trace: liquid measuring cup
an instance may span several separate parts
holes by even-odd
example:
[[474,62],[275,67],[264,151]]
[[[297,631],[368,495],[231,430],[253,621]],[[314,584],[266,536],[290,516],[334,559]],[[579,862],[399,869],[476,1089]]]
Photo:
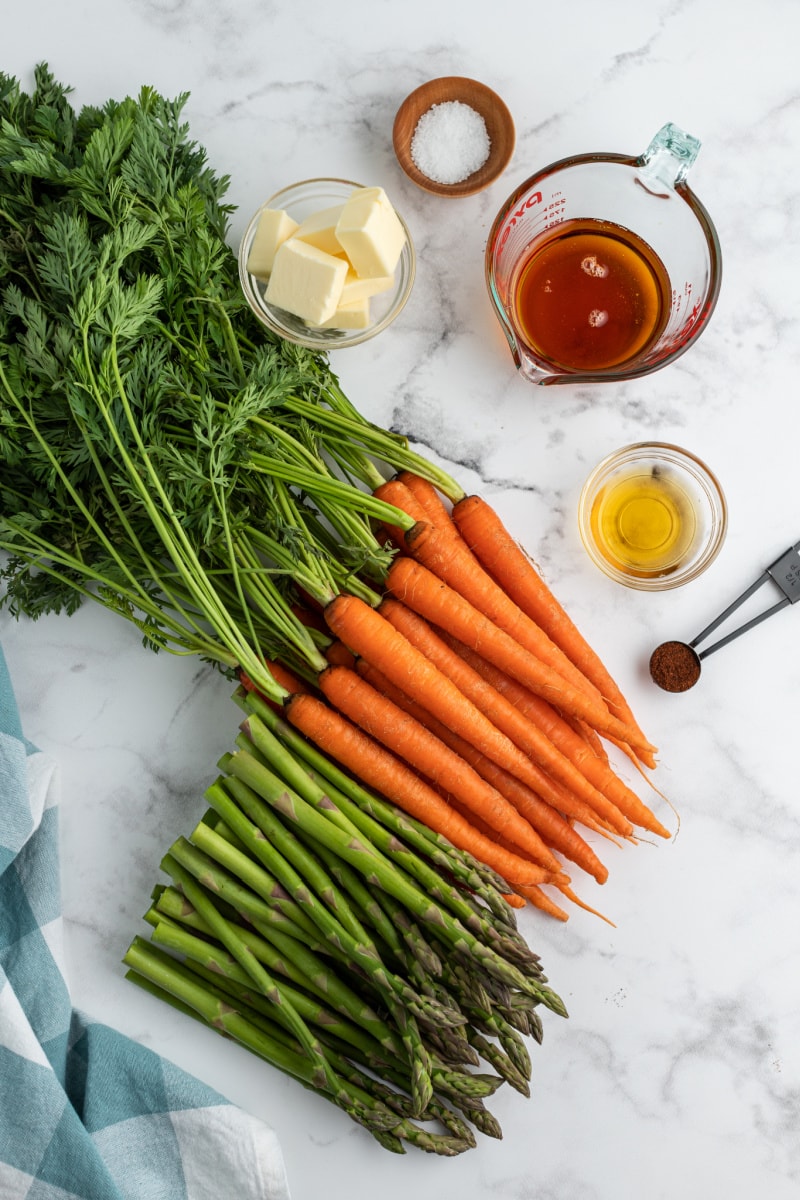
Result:
[[564,158],[536,173],[517,188],[495,218],[487,244],[485,265],[488,290],[518,368],[533,384],[548,384],[624,380],[649,374],[679,357],[701,333],[715,307],[721,283],[721,254],[718,236],[707,212],[685,181],[701,142],[672,124],[665,124],[640,157],[597,153]]

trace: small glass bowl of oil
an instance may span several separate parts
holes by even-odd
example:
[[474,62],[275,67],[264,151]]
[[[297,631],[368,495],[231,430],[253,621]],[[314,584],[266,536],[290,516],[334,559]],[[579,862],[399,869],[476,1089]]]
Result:
[[668,443],[637,443],[618,450],[599,463],[584,484],[579,503],[579,526],[583,543],[593,562],[609,577],[626,586],[642,590],[666,590],[680,586],[696,578],[715,559],[723,543],[727,528],[727,504],[720,484],[710,469],[692,453]]

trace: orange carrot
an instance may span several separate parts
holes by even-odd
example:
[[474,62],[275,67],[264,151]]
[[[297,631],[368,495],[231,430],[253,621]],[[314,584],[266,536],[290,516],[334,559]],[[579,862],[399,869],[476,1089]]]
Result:
[[324,702],[311,695],[299,693],[286,700],[285,715],[295,728],[367,786],[372,788],[460,848],[496,871],[510,884],[534,885],[550,880],[551,873],[507,851],[480,833],[467,821],[457,813],[424,781],[402,762]]
[[[358,598],[342,594],[336,597],[325,609],[326,619],[332,632],[354,653],[370,662],[406,694],[419,701],[423,707],[492,760],[536,789],[539,776],[532,780],[532,765],[528,756],[505,734],[423,653],[418,649],[382,615]],[[612,823],[613,809],[598,792],[597,803],[605,806],[604,818]],[[631,825],[619,814],[622,827],[617,830],[627,835]],[[417,567],[411,560],[399,560]],[[446,586],[433,579],[436,586]]]
[[345,667],[329,667],[319,675],[320,690],[336,709],[389,750],[402,756],[405,762],[431,783],[440,786],[459,801],[462,807],[477,815],[495,832],[506,836],[536,861],[541,862],[541,852],[552,859],[537,834],[511,804],[451,749],[389,698],[377,691],[357,673]]
[[[439,636],[423,618],[398,601],[388,598],[381,603],[379,611],[393,626],[452,682],[482,713],[526,755],[526,767],[510,771],[557,808],[582,819],[587,807],[618,832],[626,836],[632,832],[630,822],[613,802],[599,789],[523,714],[496,689],[450,644],[446,635]],[[564,788],[582,802],[580,814],[568,803],[569,797],[563,794]],[[542,770],[564,787],[558,789],[548,785],[548,778],[542,778]]]
[[616,929],[615,923],[602,913],[589,905],[577,896],[568,884],[564,884],[557,881],[555,883],[562,895],[569,899],[579,907],[602,920]]
[[624,695],[600,658],[582,635],[542,578],[531,560],[505,527],[496,512],[481,497],[473,495],[460,500],[453,508],[453,519],[466,542],[487,570],[515,602],[542,628],[604,696],[611,710],[620,720],[634,728],[640,736],[636,744],[630,743],[646,766],[654,766],[653,748],[648,748]]
[[424,511],[425,516],[416,519],[425,519],[443,532],[463,543],[462,537],[440,495],[436,488],[427,480],[409,471],[401,471],[396,478],[406,486]]
[[[405,512],[416,521],[423,521],[426,517],[426,510],[415,498],[413,494],[407,486],[396,477],[383,483],[373,490],[373,495],[377,498],[382,500]],[[383,527],[397,547],[403,550],[405,546],[405,531],[399,527],[382,521]]]
[[[413,700],[407,696],[381,673],[363,659],[358,659],[357,673],[378,692],[426,728],[510,802],[520,812],[519,808],[499,784],[508,779],[519,782],[487,759],[461,738],[450,730]],[[538,838],[538,847],[534,858],[542,865],[554,870],[561,869],[555,857],[541,837],[541,830],[528,818],[527,814],[521,813],[532,827],[532,831]],[[558,819],[558,814],[548,809]]]
[[[568,919],[568,914],[543,891],[539,885],[530,886],[517,884],[516,887],[519,894],[529,900],[533,905],[552,916],[565,921]],[[579,907],[604,921],[614,928],[614,923],[602,913],[585,902],[575,893],[571,886],[571,881],[568,876],[561,875],[550,882],[558,889],[562,896],[570,900]],[[501,845],[510,852],[515,853],[517,848],[505,838],[499,838]],[[483,832],[480,822],[476,822],[478,829]]]
[[[394,596],[435,625],[447,630],[465,644],[480,651],[485,657],[522,682],[533,691],[570,714],[584,719],[599,732],[617,736],[632,745],[642,739],[592,697],[574,687],[497,627],[454,590],[417,562],[401,555],[394,560],[387,573],[387,586]],[[654,749],[646,741],[645,748]]]
[[[591,853],[587,845],[582,852],[575,839],[581,838],[571,823],[576,821],[606,838],[633,835],[633,828],[625,816],[619,814],[618,823],[631,832],[625,834],[598,815],[591,806],[530,760],[530,781],[526,782],[494,762],[448,728],[408,697],[404,697],[411,713],[474,767],[480,775],[505,796],[537,831],[548,846],[571,858],[570,850],[579,854],[574,860],[592,875],[605,873],[602,864],[594,863],[594,871],[589,864]],[[399,703],[398,697],[403,693],[360,658],[356,669],[365,674],[379,690],[392,689],[386,692]]]
[[470,649],[443,634],[446,644],[457,653],[507,700],[518,712],[540,728],[553,745],[599,790],[633,823],[665,838],[672,836],[639,797],[614,772],[606,758],[597,756],[583,738],[546,702]]
[[[276,660],[265,660],[265,665],[276,682],[290,694],[311,691],[309,685],[295,677],[283,664]],[[245,672],[239,668],[238,675],[239,681],[248,692],[255,692],[276,711],[280,711],[280,705],[264,696]]]
[[[579,687],[589,689],[602,699],[600,693],[560,650],[534,623],[525,620],[526,615],[480,566],[479,562],[467,545],[435,488],[426,480],[408,471],[402,471],[392,480],[380,486],[373,494],[401,508],[419,522],[433,526],[438,539],[445,537],[454,542],[449,552],[453,560],[458,555],[465,555],[469,566],[466,576],[474,581],[473,594],[466,596],[483,612],[534,652],[548,661],[547,654],[552,656],[552,665]],[[449,566],[454,579],[442,575],[438,540],[432,544],[424,540],[417,544],[417,558],[448,582],[459,579],[461,574],[455,561]],[[589,726],[571,717],[576,727],[583,725],[582,733],[600,756],[607,757],[599,737]],[[398,528],[386,526],[394,545],[401,550],[409,550],[408,535]],[[637,763],[636,754],[619,739],[611,739]],[[498,619],[498,611],[504,613],[508,623]],[[520,639],[517,632],[521,625],[526,635]]]
[[[557,919],[564,921],[568,920],[568,914],[558,905],[537,885],[516,884],[515,886],[520,896],[528,900],[536,907]],[[572,897],[574,894],[571,890],[568,877],[564,876],[557,880],[552,881],[562,894]],[[505,839],[500,838],[500,844],[511,853],[516,853],[515,847]],[[487,833],[480,822],[476,821],[476,826],[480,832]]]
[[[539,727],[543,734],[583,772],[592,772],[591,759],[601,757],[595,753],[588,739],[580,734],[573,723],[549,703],[476,652],[443,631],[442,637],[446,644],[500,693],[522,714]],[[598,779],[603,777],[602,769],[596,772]]]
[[518,606],[484,569],[460,537],[457,541],[427,521],[420,521],[405,534],[405,543],[411,555],[468,601],[481,613],[527,650],[573,685],[576,690],[584,691],[593,696],[599,706],[606,707],[602,695],[575,666],[563,651]]
[[520,894],[532,903],[537,908],[558,920],[565,922],[568,920],[568,913],[558,905],[538,886],[534,885],[534,887],[520,886]]
[[[383,617],[355,596],[339,595],[325,610],[332,631],[358,655],[370,662],[408,696],[414,697],[426,709],[470,744],[538,792],[542,792],[542,772],[507,734],[500,731],[475,702],[470,700],[446,674]],[[632,833],[631,823],[600,793],[593,789],[594,811],[602,810],[601,822],[626,837]],[[565,789],[558,792],[559,808],[569,811],[560,801]]]
[[[540,887],[537,885],[531,888],[521,885],[519,892],[536,907],[559,919],[566,921],[568,917],[567,913],[552,901]],[[560,892],[578,906],[615,928],[615,924],[603,914],[580,899],[568,886],[558,888]]]
[[356,666],[359,674],[395,703],[413,716],[453,750],[511,803],[541,837],[542,842],[537,861],[554,869],[559,869],[557,861],[547,847],[555,849],[592,875],[601,883],[606,881],[608,872],[585,841],[558,811],[516,778],[498,766],[443,725],[397,688],[378,671],[361,658]]
[[338,639],[331,642],[325,651],[325,656],[328,662],[332,665],[341,665],[353,667],[356,661],[355,657],[352,652]]
[[582,720],[569,717],[562,718],[570,725],[589,746],[596,756],[608,761],[608,754],[602,741],[598,734]]

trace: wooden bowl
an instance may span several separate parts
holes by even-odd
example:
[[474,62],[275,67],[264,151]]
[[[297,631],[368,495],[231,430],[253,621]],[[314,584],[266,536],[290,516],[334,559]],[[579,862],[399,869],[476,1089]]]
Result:
[[[466,77],[452,76],[434,79],[415,89],[405,100],[396,114],[393,129],[393,145],[398,162],[407,176],[422,189],[434,194],[457,198],[471,195],[484,189],[502,174],[511,159],[515,144],[515,127],[510,112],[500,97],[486,85]],[[481,167],[462,181],[451,184],[435,182],[418,169],[411,156],[411,143],[419,118],[434,105],[452,101],[459,101],[469,106],[483,117],[490,141],[489,157]]]

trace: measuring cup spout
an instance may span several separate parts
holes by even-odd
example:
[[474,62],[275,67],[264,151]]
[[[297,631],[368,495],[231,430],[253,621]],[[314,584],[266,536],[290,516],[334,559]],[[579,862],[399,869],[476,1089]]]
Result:
[[701,142],[672,123],[667,123],[656,133],[647,149],[638,161],[640,182],[654,194],[668,194],[684,181],[700,150]]
[[514,359],[521,374],[530,382],[544,386],[574,381],[574,377],[570,375],[555,374],[550,370],[542,369],[535,359],[528,353],[524,347],[519,345],[516,341],[509,338]]
[[535,384],[545,384],[559,381],[561,377],[541,368],[540,366],[518,339],[506,308],[499,294],[493,278],[490,271],[487,275],[490,295],[493,302],[515,364],[522,375],[529,381]]

